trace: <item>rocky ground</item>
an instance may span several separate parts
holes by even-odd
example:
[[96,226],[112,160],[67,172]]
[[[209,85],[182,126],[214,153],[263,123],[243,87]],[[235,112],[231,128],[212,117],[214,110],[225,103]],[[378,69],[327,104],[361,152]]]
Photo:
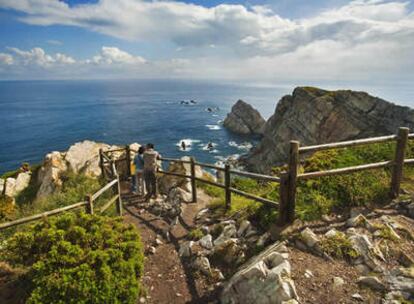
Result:
[[[265,303],[410,303],[414,294],[414,219],[414,205],[410,199],[396,201],[380,209],[353,209],[349,215],[326,216],[322,221],[307,223],[298,223],[278,233],[279,241],[272,240],[270,233],[261,231],[250,222],[216,217],[208,207],[209,197],[202,193],[197,204],[180,203],[179,209],[174,207],[181,199],[165,196],[158,200],[128,208],[126,218],[138,226],[142,232],[147,254],[146,271],[143,281],[149,293],[140,299],[141,303]],[[175,195],[185,196],[185,192],[174,191]]]

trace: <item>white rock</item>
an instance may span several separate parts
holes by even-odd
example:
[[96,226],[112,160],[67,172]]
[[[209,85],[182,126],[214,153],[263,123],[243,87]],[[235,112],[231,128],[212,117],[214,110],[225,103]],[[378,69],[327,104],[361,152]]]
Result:
[[270,238],[270,233],[266,232],[265,233],[261,235],[257,241],[257,244],[255,244],[259,247],[262,247],[266,245],[266,243]]
[[345,283],[343,279],[340,277],[335,276],[334,278],[333,276],[333,289],[337,289],[341,287]]
[[13,198],[16,194],[16,179],[10,177],[6,179],[5,184],[5,188],[4,192],[5,196]]
[[192,252],[192,247],[194,244],[194,242],[192,241],[189,241],[182,243],[179,250],[179,256],[182,257],[187,257],[191,256]]
[[5,181],[5,180],[0,178],[0,195],[2,195],[4,191]]
[[370,230],[374,229],[373,228],[372,224],[369,221],[364,215],[360,214],[358,214],[358,215],[347,220],[347,226],[350,227],[364,227]]
[[338,231],[334,228],[331,229],[327,232],[325,233],[325,237],[330,238],[337,236],[340,232]]
[[364,277],[359,277],[357,281],[359,284],[367,286],[375,290],[382,291],[386,289],[383,283],[375,276],[362,276]]
[[107,150],[109,146],[106,144],[93,142],[93,141],[86,140],[81,142],[76,143],[69,148],[66,154],[65,159],[68,164],[68,168],[72,170],[75,173],[84,172],[87,176],[97,177],[101,175],[101,170],[99,164],[99,149]]
[[214,246],[217,246],[223,243],[233,237],[236,236],[236,228],[234,224],[232,223],[227,224],[229,225],[224,226],[223,230],[219,237],[215,240],[214,241]]
[[37,193],[37,198],[44,197],[53,193],[54,191],[62,186],[62,181],[59,176],[68,169],[62,153],[56,151],[54,152],[48,153],[45,157],[43,164],[39,171],[38,176],[38,182],[40,185],[39,189]]
[[363,297],[358,293],[356,293],[351,296],[351,297],[356,300],[360,301],[364,301]]
[[[221,297],[221,303],[225,304],[234,303],[244,304],[251,303],[262,304],[281,303],[293,300],[298,298],[293,281],[290,278],[290,265],[287,259],[276,258],[275,253],[280,253],[279,250],[282,245],[280,243],[271,246],[242,266],[240,270],[228,281],[223,290]],[[280,263],[275,266],[274,263]]]
[[211,249],[213,248],[212,237],[210,234],[207,234],[198,241],[200,245],[201,246],[206,249]]
[[244,236],[244,235],[247,230],[251,225],[250,221],[247,220],[243,220],[241,223],[237,232],[237,236],[240,237]]
[[211,270],[210,263],[207,257],[200,256],[196,258],[194,262],[194,267],[203,273],[204,275],[209,276],[211,275]]
[[305,278],[309,278],[307,279],[314,277],[314,276],[311,270],[307,269],[306,269],[304,273]]
[[150,246],[148,249],[148,252],[151,254],[155,254],[156,252],[156,248],[154,246]]
[[300,234],[302,239],[308,247],[312,247],[317,243],[319,242],[319,238],[317,236],[311,229],[307,227],[306,229],[302,230],[302,232]]
[[15,190],[15,195],[17,195],[26,188],[27,188],[30,182],[31,178],[31,174],[28,172],[21,172],[23,173],[19,173],[16,179]]

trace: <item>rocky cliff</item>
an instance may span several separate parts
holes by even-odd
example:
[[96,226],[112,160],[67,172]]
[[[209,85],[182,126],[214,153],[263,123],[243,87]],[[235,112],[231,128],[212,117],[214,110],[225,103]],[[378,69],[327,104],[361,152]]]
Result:
[[[67,172],[82,173],[89,177],[98,178],[101,174],[101,169],[99,165],[99,149],[107,150],[118,149],[122,147],[85,140],[74,144],[67,151],[63,152],[54,151],[46,155],[42,164],[38,171],[36,176],[32,176],[32,172],[20,172],[14,177],[8,177],[6,180],[0,179],[0,195],[4,195],[13,199],[28,186],[33,178],[38,187],[36,197],[41,198],[49,195],[53,193],[62,186],[62,175]],[[134,151],[138,150],[140,144],[134,143],[130,145],[132,159],[135,155]],[[118,152],[113,154],[114,160],[125,156],[125,152]],[[118,167],[118,170],[123,169]]]
[[226,128],[235,133],[247,135],[250,134],[259,135],[263,135],[263,128],[265,124],[265,121],[258,111],[252,107],[252,106],[241,100],[238,100],[233,106],[231,112],[227,116],[223,124]]
[[364,92],[359,92],[348,90],[329,91],[311,87],[296,87],[292,94],[284,96],[278,103],[274,115],[265,123],[263,138],[259,145],[252,150],[245,160],[249,169],[261,172],[266,172],[270,170],[271,166],[282,162],[286,162],[289,142],[291,140],[299,140],[302,145],[310,145],[375,136],[394,134],[398,128],[404,126],[414,128],[414,110],[407,107],[395,105],[382,99],[372,96]]

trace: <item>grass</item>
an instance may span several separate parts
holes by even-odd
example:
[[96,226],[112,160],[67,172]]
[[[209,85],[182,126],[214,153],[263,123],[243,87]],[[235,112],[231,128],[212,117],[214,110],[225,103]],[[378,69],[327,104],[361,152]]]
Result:
[[188,233],[188,237],[192,240],[194,241],[198,241],[200,239],[204,236],[204,234],[200,228],[195,228],[197,229],[193,229]]
[[[302,220],[318,220],[322,215],[334,212],[341,212],[349,208],[357,206],[368,206],[382,204],[389,202],[389,192],[391,176],[391,169],[376,169],[345,175],[340,175],[300,181],[298,183],[296,199],[296,216]],[[300,168],[300,172],[309,172],[320,171],[383,161],[394,159],[395,143],[381,143],[349,148],[321,151],[315,153],[303,161]],[[214,198],[210,206],[215,210],[217,215],[223,215],[240,219],[246,218],[258,222],[265,230],[271,224],[276,222],[278,210],[268,207],[262,204],[245,198],[238,195],[232,194],[231,210],[225,210],[224,190],[216,187],[199,183],[206,193]],[[244,178],[235,178],[231,180],[233,187],[249,193],[275,201],[279,201],[279,183],[262,183],[252,179]],[[414,167],[404,166],[404,180],[402,184],[403,188],[414,191]],[[409,142],[405,158],[414,158],[414,142]],[[285,166],[271,168],[276,176],[282,171],[287,170]]]
[[320,243],[321,248],[325,252],[330,256],[342,259],[350,259],[357,258],[359,255],[357,251],[353,247],[351,243],[348,239],[344,233],[338,232],[333,236],[322,239]]

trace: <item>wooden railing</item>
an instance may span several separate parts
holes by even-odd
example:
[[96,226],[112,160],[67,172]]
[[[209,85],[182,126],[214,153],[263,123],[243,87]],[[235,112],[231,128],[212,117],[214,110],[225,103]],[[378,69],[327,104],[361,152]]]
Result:
[[116,194],[105,203],[105,205],[100,208],[98,212],[101,214],[105,212],[114,202],[117,202],[116,207],[118,215],[122,215],[122,205],[120,185],[120,180],[118,175],[114,164],[112,164],[113,168],[112,169],[115,174],[115,178],[108,183],[103,187],[95,193],[86,197],[84,201],[52,210],[48,211],[38,214],[26,217],[21,218],[13,221],[2,223],[0,225],[0,230],[8,228],[17,226],[44,218],[49,216],[61,214],[68,211],[81,208],[85,208],[87,213],[94,214],[94,202],[104,193],[110,189],[114,188]]
[[[252,200],[260,202],[279,209],[279,215],[278,224],[281,225],[292,223],[295,217],[296,191],[298,181],[301,180],[346,174],[368,170],[391,167],[392,171],[390,194],[391,198],[396,198],[399,194],[404,164],[414,164],[414,159],[405,159],[405,155],[408,139],[414,139],[414,133],[409,134],[409,128],[399,128],[396,135],[383,136],[347,141],[301,147],[299,141],[291,141],[288,155],[287,172],[282,172],[280,177],[254,173],[232,169],[227,164],[223,167],[212,164],[197,162],[192,158],[185,160],[165,157],[160,160],[170,162],[175,162],[190,165],[190,175],[174,172],[159,170],[159,173],[174,176],[185,178],[191,180],[192,196],[192,201],[197,203],[197,191],[196,182],[200,182],[224,189],[225,193],[225,200],[226,208],[231,208],[232,193],[240,195]],[[324,150],[353,147],[363,145],[379,143],[391,142],[396,141],[396,146],[394,159],[380,162],[323,171],[298,173],[300,162],[300,154],[311,153]],[[236,189],[231,186],[231,178],[235,175],[260,180],[279,183],[280,203]],[[195,176],[196,166],[212,169],[218,171],[224,172],[224,179],[222,183],[198,177]],[[128,167],[131,161],[131,152],[138,152],[130,150],[129,145],[124,148],[126,155],[123,159],[127,161]],[[114,163],[108,156],[108,161]],[[117,149],[118,152],[123,149]]]
[[[403,168],[404,164],[410,164],[414,163],[414,159],[405,159],[405,153],[408,141],[414,138],[414,133],[409,134],[409,128],[399,128],[397,135],[392,135],[340,142],[325,144],[301,147],[299,141],[291,141],[288,160],[288,167],[287,172],[283,173],[281,177],[280,197],[281,203],[279,218],[279,222],[283,224],[293,222],[295,215],[296,189],[298,180],[316,178],[344,174],[348,174],[362,171],[390,167],[392,167],[390,197],[394,198],[398,197],[403,173]],[[363,145],[379,143],[391,142],[396,140],[396,147],[393,160],[384,161],[380,162],[329,170],[323,171],[298,173],[299,163],[299,158],[300,154],[332,149],[345,148]]]
[[[196,183],[197,181],[224,189],[225,193],[225,204],[228,210],[231,206],[232,193],[263,203],[275,208],[279,207],[279,203],[274,201],[251,194],[231,187],[231,181],[232,175],[235,175],[247,177],[258,180],[262,180],[276,182],[280,182],[280,178],[273,176],[271,176],[244,171],[234,170],[227,164],[223,167],[211,164],[196,162],[191,156],[190,160],[186,160],[170,158],[161,158],[161,161],[176,162],[186,164],[190,164],[190,175],[189,175],[161,170],[158,171],[162,174],[169,175],[190,179],[192,191],[192,201],[197,203],[197,190]],[[195,171],[196,166],[212,169],[224,172],[224,176],[223,183],[213,181],[198,177],[195,176],[196,169]]]

